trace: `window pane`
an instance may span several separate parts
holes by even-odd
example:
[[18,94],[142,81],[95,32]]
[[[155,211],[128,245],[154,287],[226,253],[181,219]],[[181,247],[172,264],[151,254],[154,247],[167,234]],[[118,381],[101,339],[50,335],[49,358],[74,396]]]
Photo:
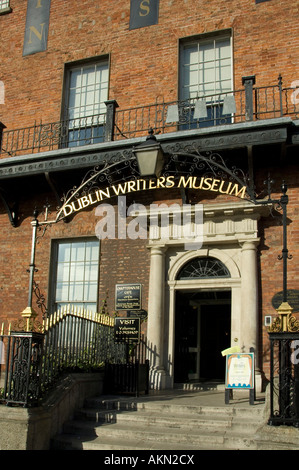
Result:
[[99,243],[95,241],[96,242],[89,242],[86,246],[86,259],[88,259],[94,261],[98,261],[99,255]]
[[83,242],[72,243],[72,256],[71,254],[72,260],[73,262],[82,261],[84,260],[85,254],[85,243]]
[[56,290],[56,301],[68,301],[69,299],[69,285],[64,283],[57,283]]
[[69,243],[61,243],[60,245],[59,243],[58,254],[58,262],[66,262],[70,260],[71,246],[71,244]]
[[69,281],[69,263],[59,263],[57,269],[57,282],[61,282],[60,283]]
[[70,282],[74,282],[75,283],[81,281],[81,283],[84,279],[84,263],[71,263],[70,266]]
[[93,301],[97,293],[97,284],[95,283],[91,283],[85,284],[84,300],[87,301]]
[[81,86],[81,69],[75,69],[70,72],[70,89],[72,89],[77,88]]
[[85,300],[83,298],[83,283],[70,283],[69,288],[69,302],[72,303],[72,301],[76,302]]

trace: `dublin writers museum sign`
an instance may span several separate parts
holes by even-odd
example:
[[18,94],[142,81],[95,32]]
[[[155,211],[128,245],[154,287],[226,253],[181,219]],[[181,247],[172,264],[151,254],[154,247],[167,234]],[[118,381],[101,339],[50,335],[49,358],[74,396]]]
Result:
[[74,213],[113,197],[139,191],[159,189],[181,188],[185,188],[203,191],[209,191],[238,197],[244,199],[246,195],[247,186],[239,183],[217,178],[211,177],[182,176],[177,179],[173,176],[162,177],[155,179],[139,179],[113,185],[107,187],[103,189],[98,189],[93,192],[77,198],[71,198],[67,200],[58,212],[57,219],[66,218]]

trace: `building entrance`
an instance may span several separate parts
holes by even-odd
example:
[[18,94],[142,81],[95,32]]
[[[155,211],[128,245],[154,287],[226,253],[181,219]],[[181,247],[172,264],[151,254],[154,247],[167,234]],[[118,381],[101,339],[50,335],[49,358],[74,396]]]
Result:
[[221,351],[230,347],[231,337],[231,291],[184,292],[177,291],[176,296],[175,331],[174,383],[180,382],[218,380],[224,382],[225,374],[225,357],[221,356]]

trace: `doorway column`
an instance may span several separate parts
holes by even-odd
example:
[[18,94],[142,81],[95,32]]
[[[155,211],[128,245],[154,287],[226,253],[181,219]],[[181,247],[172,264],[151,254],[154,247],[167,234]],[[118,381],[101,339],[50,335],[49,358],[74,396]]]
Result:
[[165,371],[163,365],[163,339],[164,333],[163,329],[164,319],[164,303],[165,281],[165,246],[155,246],[151,248],[150,276],[149,283],[148,321],[147,328],[147,348],[148,358],[150,362],[150,387],[153,389],[159,389],[164,388],[165,376]]
[[[251,347],[253,347],[255,351],[255,359],[257,362],[258,354],[258,288],[257,265],[257,246],[259,243],[259,239],[254,240],[245,241],[242,246],[241,254],[242,258],[241,291],[241,303],[242,307],[241,326],[241,338],[240,345],[244,352],[249,352]],[[260,380],[261,378],[256,366],[256,386],[257,390],[261,387]]]

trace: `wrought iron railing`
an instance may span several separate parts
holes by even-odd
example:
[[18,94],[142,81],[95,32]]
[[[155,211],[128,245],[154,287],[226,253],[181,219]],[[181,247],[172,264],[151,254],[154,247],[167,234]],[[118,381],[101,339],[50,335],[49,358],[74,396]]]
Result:
[[106,315],[98,314],[91,315],[85,312],[63,311],[54,314],[45,320],[42,332],[32,332],[18,331],[5,335],[0,335],[0,352],[2,401],[7,404],[20,404],[24,406],[36,405],[46,396],[63,372],[70,371],[93,371],[103,369],[106,362],[113,362],[122,363],[127,361],[126,345],[114,342],[114,319]]
[[299,333],[290,333],[283,332],[279,333],[270,333],[270,412],[269,425],[291,425],[299,428],[299,357],[298,353],[299,343]]
[[167,133],[180,130],[198,129],[213,126],[288,116],[299,118],[299,101],[296,89],[291,87],[283,88],[281,75],[277,85],[254,87],[254,77],[243,77],[244,89],[210,95],[200,96],[189,100],[166,102],[162,100],[149,105],[125,109],[118,109],[117,103],[113,100],[106,102],[107,112],[103,114],[71,119],[64,121],[52,123],[39,123],[27,128],[3,131],[2,144],[0,151],[2,155],[11,156],[29,153],[35,153],[69,147],[82,146],[106,141],[126,139],[146,135],[149,128],[153,128],[156,133]]
[[21,153],[36,153],[63,148],[89,145],[95,143],[103,142],[105,139],[105,123],[106,115],[101,114],[99,115],[87,116],[83,118],[78,118],[51,123],[36,123],[30,127],[20,129],[4,131],[2,137],[2,153],[12,156]]
[[149,359],[146,358],[147,354],[147,343],[145,335],[142,334],[138,343],[126,344],[127,352],[127,359],[125,363],[106,361],[105,368],[105,380],[104,389],[105,393],[114,394],[133,394],[138,396],[143,392],[148,395],[149,391]]

